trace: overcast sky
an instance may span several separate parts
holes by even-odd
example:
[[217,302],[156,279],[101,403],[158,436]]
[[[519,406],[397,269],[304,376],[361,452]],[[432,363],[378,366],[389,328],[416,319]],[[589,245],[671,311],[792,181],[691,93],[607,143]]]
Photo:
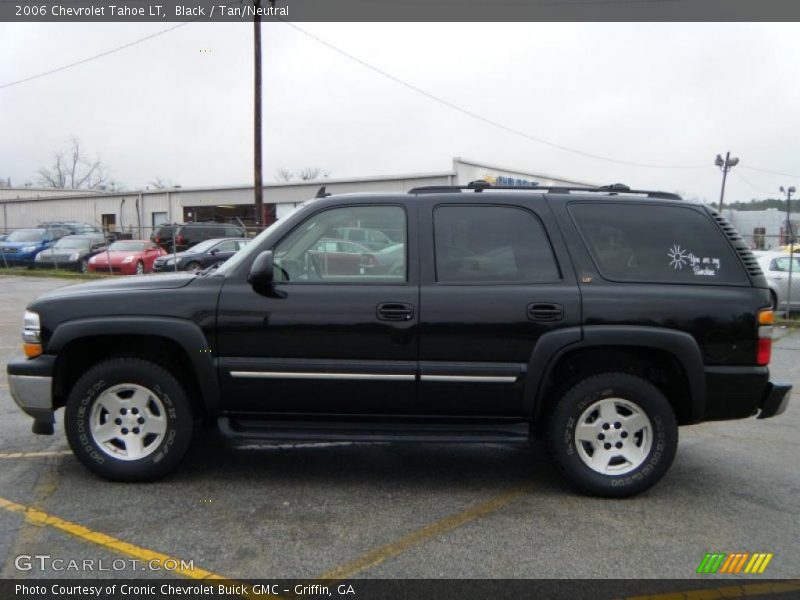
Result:
[[[800,53],[799,24],[298,24],[341,49],[423,90],[515,130],[564,146],[622,161],[669,166],[703,166],[665,169],[628,166],[576,155],[512,134],[440,104],[370,70],[282,23],[264,24],[264,181],[273,181],[278,168],[322,167],[334,178],[449,170],[454,155],[508,167],[599,183],[623,182],[633,186],[664,189],[716,201],[722,174],[712,165],[715,154],[729,150],[742,161],[729,178],[727,201],[775,196],[779,185],[800,185],[800,179],[749,170],[747,166],[800,175]],[[249,183],[252,179],[252,25],[195,22],[132,47],[65,71],[0,90],[0,177],[11,177],[14,185],[37,181],[36,171],[73,135],[108,165],[115,179],[131,190],[159,176],[187,187]],[[168,27],[164,24],[0,24],[0,85],[93,55]]]

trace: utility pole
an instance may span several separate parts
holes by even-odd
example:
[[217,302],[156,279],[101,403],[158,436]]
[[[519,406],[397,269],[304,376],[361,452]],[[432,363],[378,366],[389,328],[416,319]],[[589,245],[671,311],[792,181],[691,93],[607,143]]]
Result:
[[261,40],[261,19],[260,14],[261,0],[254,0],[255,13],[254,20],[254,180],[255,202],[255,221],[257,226],[263,225],[263,213],[262,140],[262,83]]
[[786,229],[787,239],[789,246],[789,276],[787,288],[787,317],[791,316],[792,281],[793,275],[793,257],[794,237],[790,217],[790,206],[791,196],[797,189],[793,186],[785,189],[782,185],[779,190],[786,195]]
[[716,155],[715,164],[723,171],[723,175],[719,205],[719,210],[722,214],[727,173],[732,168],[738,164],[739,160],[740,159],[730,156],[730,152],[727,152],[724,160],[720,154]]

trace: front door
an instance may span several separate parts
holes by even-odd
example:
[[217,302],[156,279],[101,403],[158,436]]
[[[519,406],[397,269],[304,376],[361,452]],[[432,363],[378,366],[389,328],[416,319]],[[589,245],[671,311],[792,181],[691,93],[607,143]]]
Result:
[[423,264],[420,307],[420,404],[428,414],[497,417],[516,417],[524,414],[523,391],[528,362],[540,336],[557,328],[579,325],[580,305],[578,288],[560,237],[546,233],[555,231],[555,223],[544,200],[533,209],[508,202],[482,205],[444,202],[420,210],[420,252],[435,258]]
[[[275,266],[275,294],[269,297],[255,292],[243,278],[229,277],[223,288],[219,304],[217,340],[221,382],[228,409],[240,412],[324,414],[406,414],[413,411],[416,399],[419,280],[416,266],[415,219],[404,205],[371,203],[320,209],[300,223],[272,247]],[[382,248],[365,248],[353,243],[342,244],[337,232],[352,228],[389,231],[388,243]]]

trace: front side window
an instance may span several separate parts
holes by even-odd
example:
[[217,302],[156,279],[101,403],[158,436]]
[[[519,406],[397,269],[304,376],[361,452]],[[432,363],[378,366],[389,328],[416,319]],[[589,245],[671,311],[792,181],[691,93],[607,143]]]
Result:
[[[275,280],[292,282],[369,283],[398,283],[406,281],[406,215],[404,209],[398,206],[355,206],[330,209],[314,214],[296,228],[274,247]],[[384,229],[401,232],[401,251],[389,254],[379,252],[392,242],[386,235],[387,244],[367,246],[353,241],[350,232],[367,230],[380,232]]]
[[541,222],[531,213],[521,208],[500,206],[439,206],[434,213],[434,224],[436,280],[441,283],[536,283],[553,282],[560,279],[560,273],[551,246]]
[[571,202],[569,209],[599,270],[605,278],[617,281],[636,282],[746,285],[747,279],[739,260],[726,238],[711,219],[693,208],[670,205],[602,202],[598,200],[590,202]]

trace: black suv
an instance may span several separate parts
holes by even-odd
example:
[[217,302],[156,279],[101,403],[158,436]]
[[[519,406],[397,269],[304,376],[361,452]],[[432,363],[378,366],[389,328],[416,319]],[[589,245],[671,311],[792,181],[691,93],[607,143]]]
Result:
[[246,238],[246,229],[240,226],[222,223],[208,222],[198,222],[179,225],[164,225],[152,234],[150,239],[169,252],[178,252],[183,251],[203,241],[216,238]]
[[[768,286],[756,260],[735,230],[713,209],[667,193],[630,191],[620,185],[594,189],[418,188],[407,194],[345,195],[314,199],[273,225],[214,272],[88,283],[56,290],[34,301],[25,313],[23,335],[27,358],[8,364],[9,386],[19,406],[34,418],[35,433],[53,433],[53,411],[64,406],[66,435],[75,455],[93,472],[113,480],[151,480],[177,467],[201,418],[232,438],[255,440],[364,440],[420,442],[522,442],[542,436],[565,478],[581,492],[618,498],[646,490],[665,474],[676,452],[679,425],[715,420],[773,416],[785,411],[791,387],[769,381],[772,315]],[[341,274],[317,243],[354,227],[392,232],[392,241],[406,246],[396,268],[378,273],[365,267]]]

